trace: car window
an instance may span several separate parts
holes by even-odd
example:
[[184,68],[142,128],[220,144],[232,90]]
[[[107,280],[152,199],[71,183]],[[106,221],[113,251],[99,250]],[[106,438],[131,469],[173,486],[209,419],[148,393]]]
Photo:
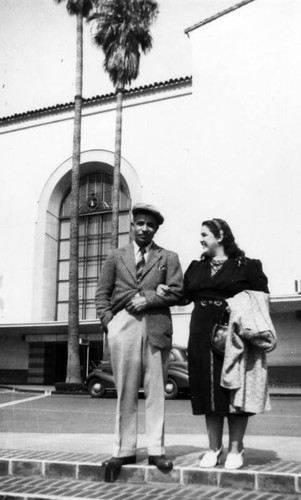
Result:
[[175,361],[176,358],[173,352],[171,351],[170,350],[169,357],[169,361]]
[[187,350],[184,348],[173,347],[169,355],[169,361],[179,361],[186,362],[188,361],[188,357]]
[[181,361],[186,361],[188,360],[187,351],[184,349],[177,349],[177,359]]

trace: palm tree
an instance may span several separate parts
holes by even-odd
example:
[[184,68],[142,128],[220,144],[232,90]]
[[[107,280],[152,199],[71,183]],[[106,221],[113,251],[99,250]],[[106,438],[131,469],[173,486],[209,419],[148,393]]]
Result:
[[94,19],[93,37],[97,45],[102,48],[105,57],[104,66],[115,87],[117,100],[116,113],[116,127],[113,186],[112,220],[111,249],[118,248],[119,216],[120,168],[122,131],[122,111],[124,90],[126,83],[130,85],[132,80],[138,77],[141,52],[145,53],[152,48],[152,38],[150,34],[150,27],[158,13],[157,1],[153,0],[97,0],[97,12],[89,19]]
[[[81,142],[81,125],[82,103],[83,59],[83,19],[89,15],[93,5],[93,0],[67,0],[67,9],[70,15],[76,15],[76,70],[75,93],[75,107],[73,137],[73,155],[71,179],[70,239],[70,257],[69,280],[69,298],[68,321],[68,353],[66,379],[66,383],[81,383],[80,359],[79,354],[79,324],[78,289],[78,250],[79,218],[79,174]],[[58,4],[64,0],[54,0]]]

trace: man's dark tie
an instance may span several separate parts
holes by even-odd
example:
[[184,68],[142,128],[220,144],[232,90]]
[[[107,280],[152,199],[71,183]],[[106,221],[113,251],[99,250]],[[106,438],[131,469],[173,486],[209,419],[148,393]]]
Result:
[[145,264],[145,260],[144,255],[146,252],[145,248],[140,248],[138,254],[138,258],[136,266],[136,276],[138,283],[141,279],[142,275]]

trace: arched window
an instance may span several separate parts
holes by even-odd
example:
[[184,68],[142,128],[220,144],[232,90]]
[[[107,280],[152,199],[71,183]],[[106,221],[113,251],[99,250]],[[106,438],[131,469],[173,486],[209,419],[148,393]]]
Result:
[[[100,173],[90,173],[80,179],[79,226],[79,319],[95,319],[96,315],[94,297],[99,273],[101,266],[108,254],[110,247],[112,208],[112,198],[113,176],[109,173],[104,172]],[[68,314],[69,280],[70,215],[70,189],[62,203],[60,211],[59,226],[58,268],[57,287],[56,316],[57,321],[67,321]],[[119,241],[119,247],[129,243],[130,221],[130,198],[127,186],[122,181],[120,192]]]

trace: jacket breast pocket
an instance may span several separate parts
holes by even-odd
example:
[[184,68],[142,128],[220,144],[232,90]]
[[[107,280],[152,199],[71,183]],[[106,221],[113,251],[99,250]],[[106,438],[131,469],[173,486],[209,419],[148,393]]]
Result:
[[166,280],[167,268],[165,264],[159,264],[157,269],[159,277],[159,283],[165,284]]

